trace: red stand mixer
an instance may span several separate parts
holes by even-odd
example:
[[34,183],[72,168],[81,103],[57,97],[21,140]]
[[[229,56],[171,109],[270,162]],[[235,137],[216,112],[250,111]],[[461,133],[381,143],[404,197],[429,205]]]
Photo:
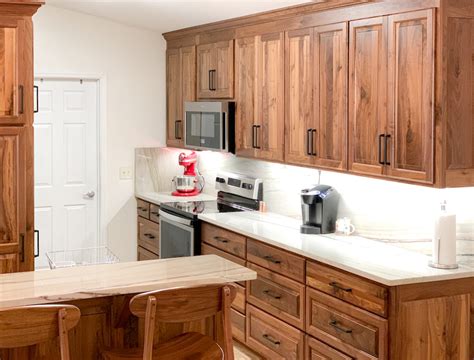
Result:
[[176,190],[171,194],[174,196],[195,196],[201,193],[204,187],[204,179],[199,173],[196,167],[197,155],[194,151],[189,154],[183,153],[179,154],[179,165],[184,166],[184,174],[181,176],[176,176],[172,179]]

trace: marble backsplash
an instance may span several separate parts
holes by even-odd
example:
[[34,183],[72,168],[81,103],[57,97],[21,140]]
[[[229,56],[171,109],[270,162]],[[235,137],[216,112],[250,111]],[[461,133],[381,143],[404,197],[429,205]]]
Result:
[[[320,182],[335,187],[341,195],[341,199],[338,213],[340,218],[346,216],[352,219],[359,235],[371,238],[381,238],[389,240],[412,241],[428,240],[432,237],[433,220],[442,200],[446,200],[450,211],[456,213],[458,222],[458,239],[474,240],[474,187],[457,189],[436,189],[325,171],[320,172],[314,169],[240,158],[233,155],[214,152],[199,152],[198,168],[206,180],[205,193],[215,195],[215,178],[218,171],[228,171],[258,177],[264,179],[264,198],[268,211],[301,219],[300,200],[299,192],[304,188]],[[182,174],[183,168],[178,165],[178,157],[181,150],[170,148],[136,148],[135,167],[135,179],[136,193],[172,191],[171,179],[176,175]]]

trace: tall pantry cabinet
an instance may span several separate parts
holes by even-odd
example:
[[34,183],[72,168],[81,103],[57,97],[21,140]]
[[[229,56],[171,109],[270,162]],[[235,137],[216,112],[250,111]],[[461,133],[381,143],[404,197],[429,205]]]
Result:
[[0,5],[0,190],[0,273],[7,273],[34,270],[34,233],[33,134],[34,91],[33,86],[33,31],[32,16],[43,3],[36,1],[11,1],[1,0]]

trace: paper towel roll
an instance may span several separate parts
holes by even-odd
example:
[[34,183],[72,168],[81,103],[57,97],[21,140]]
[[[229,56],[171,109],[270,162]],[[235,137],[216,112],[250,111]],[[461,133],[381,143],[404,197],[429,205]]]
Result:
[[457,264],[456,253],[456,215],[442,212],[435,221],[435,225],[433,243],[433,263],[435,264],[451,266]]

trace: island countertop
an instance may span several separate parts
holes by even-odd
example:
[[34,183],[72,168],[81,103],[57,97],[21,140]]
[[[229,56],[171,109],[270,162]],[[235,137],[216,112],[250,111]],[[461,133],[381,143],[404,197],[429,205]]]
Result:
[[0,309],[28,305],[54,303],[93,298],[131,294],[155,290],[204,285],[209,284],[221,284],[256,279],[256,272],[214,255],[192,257],[98,265],[85,266],[0,275]]

